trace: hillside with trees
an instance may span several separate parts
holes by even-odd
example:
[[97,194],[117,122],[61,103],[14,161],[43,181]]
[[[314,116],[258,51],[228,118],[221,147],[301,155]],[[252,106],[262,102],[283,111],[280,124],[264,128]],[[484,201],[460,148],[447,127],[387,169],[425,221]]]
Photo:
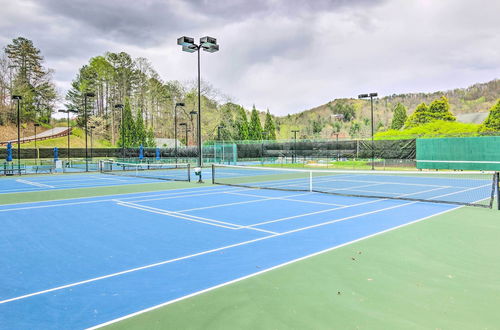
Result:
[[[115,53],[109,52],[93,57],[76,72],[69,91],[64,95],[57,95],[52,79],[53,70],[43,66],[43,57],[32,41],[19,37],[4,47],[0,60],[0,135],[3,139],[14,138],[17,115],[11,95],[22,95],[21,119],[23,134],[30,131],[33,123],[39,123],[48,128],[54,125],[55,104],[58,99],[65,100],[66,108],[77,111],[76,125],[83,128],[87,109],[88,125],[94,126],[96,137],[111,146],[154,146],[154,138],[174,138],[174,123],[177,116],[178,138],[183,141],[187,131],[190,144],[196,142],[197,100],[197,86],[195,82],[182,82],[163,79],[146,58],[134,58],[124,52]],[[289,139],[293,137],[292,130],[299,130],[298,139],[327,139],[337,136],[356,139],[368,138],[371,134],[370,101],[353,98],[336,99],[312,109],[284,116],[274,116],[271,109],[246,109],[230,100],[207,82],[202,81],[201,111],[203,141],[214,140],[220,138],[226,141],[236,140]],[[396,138],[405,135],[423,136],[426,128],[436,134],[470,134],[498,131],[498,99],[500,95],[500,79],[464,88],[441,92],[404,94],[385,96],[374,100],[374,126],[378,138]],[[456,114],[486,112],[493,109],[482,125],[464,124],[456,121]],[[124,137],[122,141],[122,122]],[[292,113],[298,109],[289,109]],[[436,126],[436,120],[442,123]]]

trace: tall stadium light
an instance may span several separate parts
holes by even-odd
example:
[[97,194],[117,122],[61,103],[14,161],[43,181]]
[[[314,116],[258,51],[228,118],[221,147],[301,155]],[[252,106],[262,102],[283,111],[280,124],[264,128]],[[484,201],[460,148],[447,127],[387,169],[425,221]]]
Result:
[[374,160],[375,156],[374,145],[374,119],[373,102],[373,98],[377,97],[379,95],[376,93],[371,93],[369,94],[362,94],[358,95],[359,100],[360,99],[365,99],[370,98],[371,106],[371,139],[372,159],[372,170],[374,170]]
[[90,126],[90,157],[92,160],[93,156],[93,129],[97,128],[95,127],[97,126]]
[[22,96],[18,95],[12,95],[12,99],[17,101],[17,149],[18,169],[18,174],[21,175],[20,156],[21,158],[20,147],[20,101],[22,100]]
[[41,126],[40,125],[39,123],[34,123],[34,133],[35,139],[34,137],[35,149],[35,164],[38,165],[38,158],[37,141],[37,127]]
[[95,93],[91,92],[87,92],[85,93],[84,94],[84,111],[85,131],[85,158],[86,168],[86,172],[88,172],[88,123],[87,104],[87,98],[91,97],[95,97]]
[[178,160],[178,155],[177,136],[177,107],[184,107],[185,105],[185,103],[181,102],[179,102],[175,104],[174,111],[174,141],[175,159],[175,164],[177,164]]
[[[219,51],[219,46],[216,39],[208,36],[200,38],[199,44],[194,44],[194,38],[184,36],[177,39],[177,44],[182,46],[182,51],[186,52],[191,53],[197,52],[198,58],[198,116],[197,120],[198,152],[198,167],[201,169],[202,165],[202,145],[201,122],[201,93],[200,62],[200,48],[207,52],[212,53]],[[199,183],[203,183],[202,179],[201,170],[199,175]]]
[[300,131],[298,130],[292,130],[291,132],[295,133],[294,134],[294,154],[292,162],[294,163],[296,162],[297,154],[297,148],[296,144],[297,140],[297,133]]
[[183,126],[184,126],[185,130],[185,143],[187,148],[188,144],[188,126],[186,122],[183,122],[178,125]]
[[68,130],[67,137],[67,158],[68,164],[70,161],[70,135],[71,131],[70,122],[70,116],[69,118],[70,113],[77,113],[77,111],[72,109],[66,109],[68,110],[60,109],[62,110],[58,110],[58,112],[67,114],[67,126]]
[[124,118],[123,113],[124,105],[122,104],[117,104],[113,107],[116,109],[121,109],[121,133],[122,151],[122,161],[125,161],[125,148],[124,129]]

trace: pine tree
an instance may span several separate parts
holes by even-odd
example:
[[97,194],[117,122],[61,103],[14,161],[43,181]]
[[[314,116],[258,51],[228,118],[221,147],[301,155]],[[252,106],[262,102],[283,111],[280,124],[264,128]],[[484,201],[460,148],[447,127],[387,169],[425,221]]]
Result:
[[[134,119],[133,119],[129,100],[127,98],[124,105],[123,114],[123,119],[120,123],[120,137],[118,141],[118,147],[124,147],[129,148],[138,146],[136,142],[135,133],[135,128]],[[124,138],[122,142],[122,134],[121,136],[122,128],[123,124],[123,136]]]
[[485,120],[481,126],[480,131],[483,132],[500,132],[500,99],[498,99],[497,103],[493,106],[490,108],[488,117]]
[[267,132],[267,137],[265,137],[269,140],[276,140],[276,128],[274,123],[273,118],[270,113],[269,110],[267,110],[265,120],[264,131]]
[[393,117],[390,128],[394,130],[399,130],[404,127],[405,122],[407,119],[407,111],[405,106],[400,103],[398,103],[395,107],[393,111]]
[[37,112],[39,112],[38,119],[40,121],[49,122],[53,109],[54,103],[58,97],[51,76],[52,70],[44,68],[42,64],[43,60],[40,50],[36,48],[31,40],[22,37],[18,37],[5,47],[5,53],[9,61],[10,66],[15,69],[15,77],[13,80],[13,89],[9,92],[22,96],[22,107],[21,120],[34,120]]
[[149,128],[146,135],[146,142],[145,146],[148,147],[156,147],[155,136],[154,137],[154,132],[152,127],[149,127]]
[[432,119],[436,120],[455,121],[456,120],[455,116],[451,113],[448,99],[444,96],[443,96],[439,99],[435,100],[430,104],[429,108],[429,112]]
[[408,117],[405,123],[405,128],[408,128],[417,126],[426,123],[430,122],[429,110],[428,106],[424,103],[421,103],[421,104],[417,106],[413,114]]
[[[240,106],[232,103],[227,103],[220,107],[221,114],[221,118],[218,126],[224,127],[220,131],[221,136],[220,136],[222,140],[226,141],[230,141],[234,138],[238,139],[238,130],[236,126],[235,120],[233,118],[233,113],[238,113]],[[214,132],[217,133],[219,132]]]
[[240,140],[248,140],[249,138],[249,126],[247,118],[245,109],[243,107],[239,107],[238,112],[237,118],[235,124],[235,125],[237,132],[237,139]]
[[261,140],[262,138],[262,128],[258,112],[255,107],[256,106],[253,106],[249,125],[249,140]]
[[138,108],[136,115],[136,119],[134,127],[135,135],[134,133],[135,141],[135,146],[139,146],[141,145],[146,146],[147,138],[147,132],[144,123],[142,111]]

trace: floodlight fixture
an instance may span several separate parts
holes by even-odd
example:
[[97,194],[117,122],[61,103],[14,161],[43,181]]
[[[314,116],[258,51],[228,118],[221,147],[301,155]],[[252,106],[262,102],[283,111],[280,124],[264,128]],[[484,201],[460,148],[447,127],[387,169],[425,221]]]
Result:
[[197,46],[193,45],[189,45],[191,46],[182,46],[182,51],[188,52],[189,53],[193,53],[197,51]]
[[210,46],[202,46],[203,50],[207,52],[212,53],[219,51],[219,45],[212,45]]
[[95,93],[93,92],[86,92],[85,95],[87,97],[95,97]]
[[122,104],[116,104],[114,107],[114,108],[119,109],[123,109],[124,105]]
[[177,44],[183,46],[195,45],[194,44],[194,38],[184,36],[177,39]]
[[378,93],[370,93],[369,96],[372,97],[377,97],[378,95]]
[[211,37],[207,36],[205,37],[200,38],[200,45],[204,47],[209,47],[217,45],[217,43],[216,38]]
[[12,95],[11,99],[12,98],[14,100],[21,100],[22,98],[22,96],[18,95]]
[[198,113],[198,112],[193,110],[192,111],[191,110],[189,114],[191,115],[191,116],[199,114]]
[[360,94],[359,96],[358,94],[358,99],[368,98],[370,96],[367,94]]
[[176,103],[176,108],[178,106],[182,107],[186,105],[185,104],[184,102],[180,102]]

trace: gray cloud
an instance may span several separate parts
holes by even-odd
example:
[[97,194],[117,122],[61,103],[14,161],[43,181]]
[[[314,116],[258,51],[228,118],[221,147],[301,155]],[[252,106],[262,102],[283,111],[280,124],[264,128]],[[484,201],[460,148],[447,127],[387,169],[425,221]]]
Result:
[[71,0],[21,0],[16,2],[0,0],[0,45],[4,46],[17,35],[31,38],[44,55],[48,66],[56,70],[55,79],[62,90],[68,88],[78,69],[92,57],[108,51],[125,51],[136,57],[142,56],[150,59],[153,65],[164,79],[190,80],[195,77],[195,56],[181,52],[174,40],[183,34],[195,37],[210,35],[218,38],[222,50],[215,54],[202,54],[202,78],[247,107],[254,103],[260,108],[268,108],[275,114],[295,112],[321,104],[337,97],[350,97],[366,91],[377,91],[382,94],[455,88],[500,77],[499,23],[496,16],[500,9],[500,2],[484,0],[469,1],[465,0],[383,0],[317,0],[313,1],[297,0],[194,0],[190,1],[160,0]]

